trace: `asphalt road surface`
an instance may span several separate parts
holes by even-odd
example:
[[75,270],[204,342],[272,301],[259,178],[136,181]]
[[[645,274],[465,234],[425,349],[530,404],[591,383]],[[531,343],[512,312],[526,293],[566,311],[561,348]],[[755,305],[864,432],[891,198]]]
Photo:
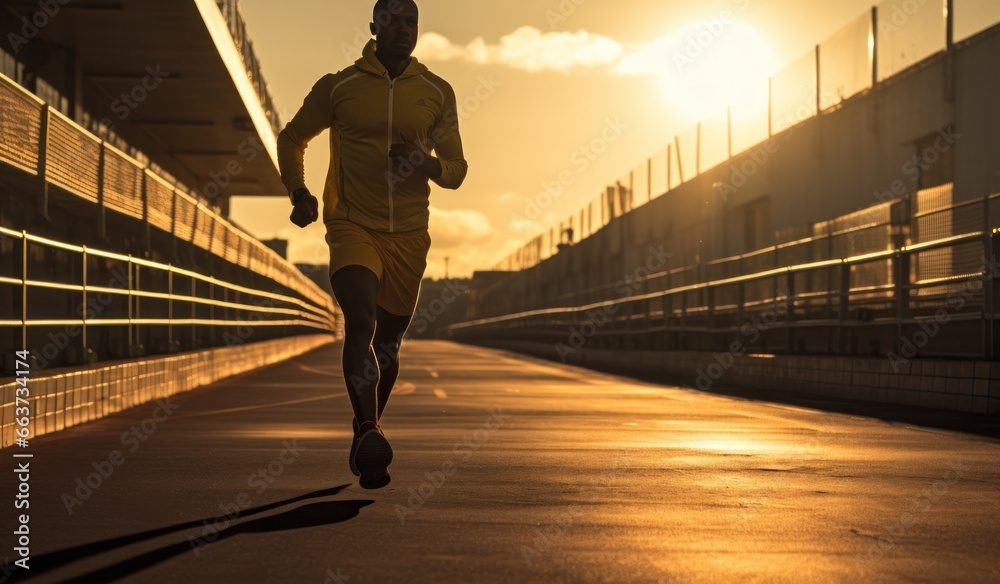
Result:
[[[436,342],[412,342],[404,347],[402,375],[382,425],[395,450],[391,485],[379,491],[362,490],[347,467],[351,415],[340,372],[339,346],[328,347],[273,367],[32,441],[30,571],[17,571],[7,581],[354,584],[373,582],[652,582],[1000,582],[1000,445],[993,420],[914,410],[911,422],[894,406],[851,406],[818,400],[763,400],[753,393],[722,395],[622,378],[487,349]],[[4,526],[14,526],[15,473],[0,468]],[[2,529],[0,559],[16,560],[11,529]],[[8,449],[0,457],[13,466]]]

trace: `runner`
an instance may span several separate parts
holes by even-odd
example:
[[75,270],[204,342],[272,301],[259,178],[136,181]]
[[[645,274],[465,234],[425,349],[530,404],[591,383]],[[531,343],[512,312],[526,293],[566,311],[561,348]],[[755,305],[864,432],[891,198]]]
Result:
[[304,155],[307,143],[326,129],[331,129],[331,161],[323,196],[323,219],[331,252],[330,271],[333,290],[345,317],[343,369],[354,413],[354,437],[349,464],[364,488],[380,488],[388,484],[392,450],[379,424],[399,371],[399,345],[413,315],[431,241],[428,231],[430,179],[443,188],[458,189],[468,173],[459,132],[455,93],[450,85],[412,57],[418,33],[418,8],[414,0],[379,0],[375,5],[370,29],[375,38],[364,47],[361,58],[352,66],[318,80],[301,108],[278,137],[278,155],[282,178],[294,207],[291,219],[302,228],[319,218],[318,202],[304,184]]

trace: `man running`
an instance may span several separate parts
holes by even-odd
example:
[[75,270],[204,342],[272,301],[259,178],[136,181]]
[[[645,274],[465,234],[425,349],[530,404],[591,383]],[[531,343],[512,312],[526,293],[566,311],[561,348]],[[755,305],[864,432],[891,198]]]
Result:
[[393,452],[378,423],[399,373],[399,347],[413,315],[431,241],[428,231],[430,180],[447,189],[458,189],[468,172],[459,131],[455,91],[411,56],[418,36],[418,8],[414,0],[377,0],[370,29],[375,38],[367,44],[356,64],[319,80],[304,101],[302,108],[278,136],[278,155],[281,175],[294,207],[292,218],[302,228],[318,218],[318,202],[305,186],[303,162],[307,143],[327,128],[331,129],[331,162],[325,185],[323,218],[331,251],[330,270],[333,289],[345,319],[343,369],[354,414],[354,438],[349,461],[363,488],[381,488],[390,482],[387,470]]

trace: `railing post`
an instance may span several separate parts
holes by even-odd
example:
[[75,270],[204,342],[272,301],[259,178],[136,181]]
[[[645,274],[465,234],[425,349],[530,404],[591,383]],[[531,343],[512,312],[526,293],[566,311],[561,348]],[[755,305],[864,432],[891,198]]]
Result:
[[838,311],[839,321],[837,329],[837,354],[842,353],[845,349],[845,337],[844,332],[850,308],[851,276],[851,265],[843,261],[839,268],[839,309]]
[[141,192],[143,211],[143,247],[148,259],[151,249],[151,230],[149,216],[148,185],[148,177],[147,168],[142,168]]
[[945,60],[945,97],[948,102],[953,103],[955,99],[955,78],[956,76],[954,43],[955,43],[954,31],[955,21],[955,4],[954,0],[945,0],[946,22],[946,48],[947,48]]
[[746,310],[745,306],[746,302],[746,282],[742,280],[738,283],[737,314],[737,334],[741,334],[742,329],[746,316]]
[[173,336],[173,268],[172,264],[168,264],[167,317],[167,323],[168,353],[173,353],[175,348]]
[[132,256],[129,254],[127,262],[128,275],[127,280],[128,285],[127,302],[128,333],[127,337],[128,347],[128,353],[129,357],[133,357],[135,353],[133,330],[133,298],[132,293],[134,288]]
[[51,220],[48,213],[49,194],[47,178],[47,155],[51,110],[49,105],[45,104],[42,108],[39,139],[38,166],[38,178],[39,182],[38,201],[38,212],[40,217],[47,221]]
[[681,337],[685,335],[687,330],[688,314],[688,303],[687,299],[688,297],[688,292],[684,292],[680,294],[681,298],[681,317],[680,321]]
[[209,284],[209,294],[208,298],[209,302],[209,346],[215,346],[215,335],[216,331],[215,318],[215,282],[214,277],[211,277]]
[[106,220],[106,209],[104,197],[105,195],[104,191],[106,164],[106,149],[102,140],[99,146],[98,187],[98,203],[97,207],[98,219],[98,237],[103,241],[107,241]]
[[910,294],[911,256],[910,252],[905,250],[897,253],[894,259],[894,283],[897,313],[896,343],[893,347],[902,355],[902,342],[904,335],[904,320],[909,317]]
[[85,363],[88,356],[88,350],[89,346],[88,337],[87,319],[88,315],[88,256],[87,247],[85,244],[82,248],[82,270],[81,274],[82,284],[82,305],[83,309],[81,314],[82,320],[81,334],[82,350],[82,357]]
[[795,310],[796,284],[795,283],[795,272],[789,271],[787,275],[786,288],[785,307],[786,315],[785,319],[786,325],[786,349],[789,354],[794,354],[798,352],[795,343],[796,339],[795,330],[796,317]]
[[[136,356],[142,356],[144,347],[142,343],[141,326],[141,322],[136,322],[133,327],[134,331],[134,341]],[[141,282],[141,265],[133,263],[134,277],[134,282],[133,291],[137,293],[141,292],[142,283]],[[135,307],[133,317],[137,321],[142,321],[141,310],[142,297],[136,293],[134,300]]]
[[196,278],[192,277],[189,277],[191,281],[190,290],[190,297],[188,301],[190,308],[191,330],[191,347],[188,349],[193,350],[199,348],[198,346],[196,334],[197,330],[195,322],[197,318],[197,303],[193,302],[196,295]]
[[26,231],[22,231],[22,258],[21,275],[22,279],[21,294],[21,345],[20,349],[25,351],[28,347],[28,336],[27,332],[28,312],[28,247],[29,241]]
[[715,320],[716,312],[716,291],[714,286],[706,286],[706,293],[707,317],[706,327],[708,331],[708,336],[710,340],[710,346],[714,348],[715,347],[714,338],[716,319]]
[[996,265],[1000,257],[1000,233],[993,233],[992,238],[989,262],[985,291],[989,297],[989,312],[990,318],[989,322],[988,355],[989,360],[1000,360],[1000,347],[997,343],[997,311],[1000,306],[1000,288],[996,283],[1000,266]]

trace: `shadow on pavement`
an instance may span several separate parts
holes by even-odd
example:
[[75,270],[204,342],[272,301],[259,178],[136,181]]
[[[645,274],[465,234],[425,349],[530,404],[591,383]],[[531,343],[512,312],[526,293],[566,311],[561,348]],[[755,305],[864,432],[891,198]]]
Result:
[[327,525],[348,520],[357,516],[362,508],[375,502],[371,500],[355,500],[312,503],[281,513],[232,525],[234,521],[300,502],[336,495],[350,485],[343,485],[276,502],[247,509],[234,516],[221,515],[113,538],[47,553],[32,559],[32,568],[27,572],[10,565],[3,566],[2,571],[15,575],[14,582],[27,581],[80,560],[130,545],[174,533],[211,525],[226,524],[225,528],[216,529],[214,539],[197,544],[195,538],[166,546],[134,557],[114,565],[67,580],[67,582],[109,582],[141,571],[185,552],[209,545],[240,534],[273,532]]

